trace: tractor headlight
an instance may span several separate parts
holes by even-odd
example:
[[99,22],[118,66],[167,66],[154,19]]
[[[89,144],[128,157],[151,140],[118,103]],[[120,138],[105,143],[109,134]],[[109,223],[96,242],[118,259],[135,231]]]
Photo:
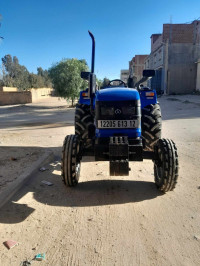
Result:
[[101,107],[101,115],[102,115],[105,116],[103,115],[113,116],[114,114],[114,107]]

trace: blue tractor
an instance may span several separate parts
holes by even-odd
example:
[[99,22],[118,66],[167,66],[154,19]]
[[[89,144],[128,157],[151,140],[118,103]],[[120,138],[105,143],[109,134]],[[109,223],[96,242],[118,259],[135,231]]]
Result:
[[96,161],[109,161],[109,170],[111,176],[128,176],[130,170],[129,165],[129,161],[142,161],[146,159],[152,160],[154,164],[154,170],[155,184],[160,191],[166,192],[174,189],[178,178],[178,157],[176,145],[172,140],[161,138],[161,131],[162,123],[160,106],[157,101],[156,91],[139,85],[156,74],[154,70],[144,70],[142,79],[135,85],[136,89],[127,86],[122,80],[112,80],[104,89],[99,89],[96,85],[96,77],[94,73],[95,47],[95,40],[93,34],[89,32],[92,42],[92,59],[91,72],[81,72],[81,78],[88,80],[89,88],[80,92],[80,98],[75,110],[75,135],[67,135],[63,144],[61,170],[62,174],[62,178],[66,186],[72,187],[77,185],[79,180],[81,161],[83,156],[94,156]]

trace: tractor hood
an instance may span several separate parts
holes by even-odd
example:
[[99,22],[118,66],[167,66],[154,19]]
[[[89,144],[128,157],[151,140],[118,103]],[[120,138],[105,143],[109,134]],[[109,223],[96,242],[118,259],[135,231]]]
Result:
[[127,101],[136,100],[140,100],[140,97],[138,91],[134,89],[131,89],[123,87],[116,87],[114,88],[109,88],[100,90],[96,92],[96,101]]

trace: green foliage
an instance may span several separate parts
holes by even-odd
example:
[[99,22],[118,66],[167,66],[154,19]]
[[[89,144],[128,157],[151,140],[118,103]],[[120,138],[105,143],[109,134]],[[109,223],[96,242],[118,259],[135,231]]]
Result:
[[40,67],[38,67],[37,70],[37,75],[40,80],[42,80],[43,84],[42,86],[45,87],[52,87],[52,83],[48,72],[47,70],[44,70]]
[[110,81],[109,79],[105,77],[103,80],[102,85],[102,87],[106,87]]
[[19,59],[15,56],[14,55],[13,59],[11,55],[5,55],[2,59],[2,69],[3,75],[1,83],[5,86],[12,87],[16,87],[20,90],[25,90],[31,88],[52,87],[51,81],[49,77],[48,72],[47,70],[43,70],[40,66],[38,69],[38,74],[29,73],[29,72],[25,66],[19,64]]
[[99,88],[103,87],[102,86],[103,81],[97,78],[96,77],[96,82]]
[[85,89],[87,86],[87,81],[83,80],[80,76],[81,72],[84,71],[88,71],[88,67],[86,62],[83,58],[83,60],[73,59],[65,59],[52,66],[49,70],[49,74],[52,80],[53,86],[58,95],[65,98],[70,99],[72,100],[72,104],[73,106],[74,99],[78,97],[80,90]]
[[3,68],[3,80],[4,86],[12,87],[16,87],[20,90],[23,89],[27,89],[29,86],[28,79],[29,73],[25,66],[20,65],[17,57],[15,56],[14,55],[13,59],[11,55],[6,55],[2,58]]

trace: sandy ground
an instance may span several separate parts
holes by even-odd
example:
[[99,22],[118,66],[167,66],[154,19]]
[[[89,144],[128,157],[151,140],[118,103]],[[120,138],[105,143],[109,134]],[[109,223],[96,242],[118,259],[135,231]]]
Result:
[[0,175],[0,193],[5,190],[8,186],[22,174],[26,172],[31,166],[34,162],[38,160],[38,158],[44,154],[44,150],[43,152],[40,148],[37,148],[33,150],[32,148],[20,147],[16,149],[15,147],[0,147],[0,170],[1,168]]
[[[129,177],[108,177],[108,162],[93,162],[87,157],[82,163],[80,182],[78,186],[72,189],[65,187],[60,178],[60,149],[65,135],[74,133],[73,122],[74,110],[65,108],[57,102],[53,102],[45,109],[45,104],[29,107],[29,115],[24,110],[11,112],[6,120],[6,111],[3,115],[0,109],[1,129],[0,134],[4,147],[11,146],[15,148],[22,147],[38,147],[53,150],[56,156],[56,160],[47,166],[50,170],[36,174],[0,211],[0,265],[19,265],[22,260],[33,258],[36,253],[46,252],[46,259],[41,265],[189,265],[199,265],[200,258],[200,154],[200,96],[189,95],[179,96],[163,97],[159,99],[161,105],[163,117],[163,137],[172,138],[176,143],[178,148],[180,167],[180,175],[177,187],[174,191],[163,195],[157,191],[154,184],[153,165],[151,161],[138,162],[130,164],[131,172]],[[19,245],[10,250],[6,249],[2,243],[8,239],[18,240]],[[54,186],[48,186],[41,183],[42,179],[52,182]],[[14,112],[17,116],[12,124]],[[41,262],[33,262],[34,266]],[[9,139],[12,133],[13,140]]]

